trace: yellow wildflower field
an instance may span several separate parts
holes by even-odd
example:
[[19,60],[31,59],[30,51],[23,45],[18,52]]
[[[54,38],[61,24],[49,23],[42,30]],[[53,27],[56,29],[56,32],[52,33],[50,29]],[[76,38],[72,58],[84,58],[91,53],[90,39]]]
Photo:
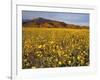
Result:
[[41,68],[45,68],[62,67],[74,67],[85,66],[89,66],[89,29],[76,29],[58,28],[28,28],[23,27],[22,30],[22,68],[25,69]]

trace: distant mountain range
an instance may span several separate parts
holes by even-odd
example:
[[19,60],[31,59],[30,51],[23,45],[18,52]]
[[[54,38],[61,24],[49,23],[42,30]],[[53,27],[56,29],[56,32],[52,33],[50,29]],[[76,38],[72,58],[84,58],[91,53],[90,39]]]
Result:
[[87,29],[90,27],[86,26],[82,26],[71,24],[69,24],[59,21],[52,20],[39,17],[40,18],[36,18],[31,20],[23,20],[22,23],[23,27],[27,27],[40,28],[67,28],[80,29],[85,29],[83,28]]

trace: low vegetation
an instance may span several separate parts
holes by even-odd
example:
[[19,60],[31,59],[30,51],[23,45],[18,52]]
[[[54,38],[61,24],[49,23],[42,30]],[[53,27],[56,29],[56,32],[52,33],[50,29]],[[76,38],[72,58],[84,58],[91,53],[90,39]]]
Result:
[[23,69],[40,68],[63,67],[82,66],[88,66],[89,64],[89,29],[75,29],[59,28],[35,28],[23,27],[22,34],[22,67]]

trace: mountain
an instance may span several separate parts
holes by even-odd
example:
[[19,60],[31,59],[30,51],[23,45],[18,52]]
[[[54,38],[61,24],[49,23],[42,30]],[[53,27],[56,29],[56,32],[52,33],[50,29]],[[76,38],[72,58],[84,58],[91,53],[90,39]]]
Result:
[[40,18],[36,18],[31,20],[23,20],[22,25],[24,26],[22,27],[27,27],[40,28],[76,28],[74,29],[79,28],[77,29],[86,28],[90,28],[87,26],[82,26],[71,24],[69,24],[59,21],[52,20],[39,17]]

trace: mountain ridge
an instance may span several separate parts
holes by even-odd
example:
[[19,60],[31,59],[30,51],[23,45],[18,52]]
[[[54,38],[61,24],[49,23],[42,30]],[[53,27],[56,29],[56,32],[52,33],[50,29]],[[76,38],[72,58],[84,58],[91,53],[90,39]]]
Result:
[[83,28],[87,29],[90,27],[86,26],[82,26],[73,24],[69,24],[64,22],[54,20],[42,18],[43,17],[37,17],[39,18],[35,18],[31,20],[22,20],[22,23],[23,27],[27,27],[40,28],[71,28],[75,29],[73,28],[78,29],[83,29]]

